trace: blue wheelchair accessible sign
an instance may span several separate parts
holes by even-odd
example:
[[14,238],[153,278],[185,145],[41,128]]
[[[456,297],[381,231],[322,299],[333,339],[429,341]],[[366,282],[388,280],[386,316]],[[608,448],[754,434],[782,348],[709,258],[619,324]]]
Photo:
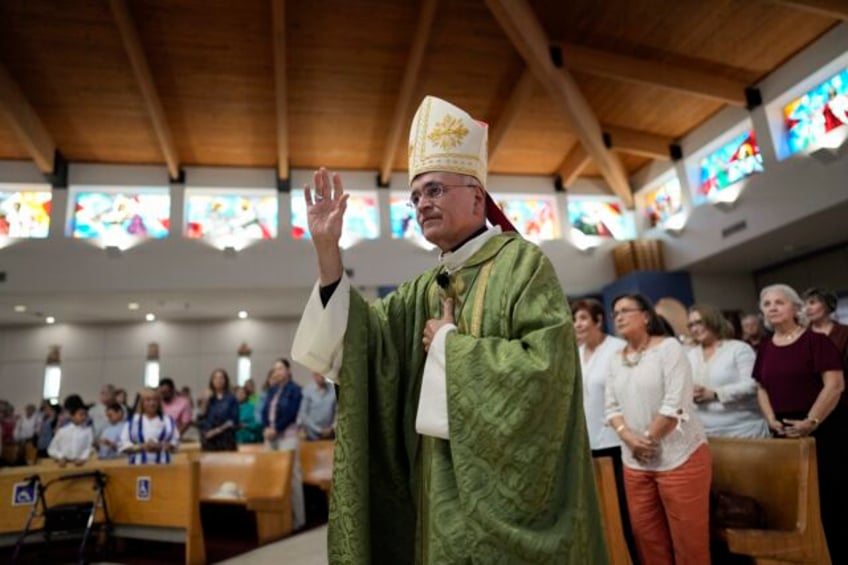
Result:
[[12,506],[17,506],[32,505],[35,499],[35,485],[30,482],[22,482],[13,484],[12,495]]
[[136,494],[137,500],[142,501],[149,501],[151,498],[151,481],[150,477],[137,477]]

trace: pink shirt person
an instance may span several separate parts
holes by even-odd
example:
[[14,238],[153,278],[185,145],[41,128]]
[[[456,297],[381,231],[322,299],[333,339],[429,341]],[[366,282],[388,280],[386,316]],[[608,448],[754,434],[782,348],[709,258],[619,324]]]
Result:
[[159,390],[162,400],[162,410],[164,414],[171,417],[176,424],[181,436],[192,421],[192,407],[190,402],[186,397],[176,394],[173,381],[169,378],[165,378],[160,381]]

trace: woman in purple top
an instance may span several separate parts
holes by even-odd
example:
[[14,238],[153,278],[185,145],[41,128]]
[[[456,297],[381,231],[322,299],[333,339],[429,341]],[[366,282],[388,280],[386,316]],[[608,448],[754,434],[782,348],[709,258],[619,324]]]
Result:
[[767,323],[774,331],[772,338],[763,342],[758,350],[753,376],[758,384],[758,402],[774,436],[793,438],[811,436],[816,439],[816,444],[822,519],[832,563],[848,563],[848,521],[842,521],[841,513],[848,504],[848,468],[840,454],[848,429],[848,418],[841,400],[844,383],[842,364],[838,350],[828,337],[804,328],[804,303],[791,287],[784,285],[773,285],[763,289],[760,295],[760,306]]

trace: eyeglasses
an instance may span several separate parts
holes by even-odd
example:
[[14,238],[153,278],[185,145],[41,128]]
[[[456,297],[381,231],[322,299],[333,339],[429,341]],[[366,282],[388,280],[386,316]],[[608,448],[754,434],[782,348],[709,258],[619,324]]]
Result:
[[693,321],[688,323],[687,326],[690,330],[691,329],[697,326],[703,326],[705,321],[701,320],[695,320]]
[[416,209],[424,197],[430,200],[436,200],[442,197],[448,189],[458,187],[465,187],[476,188],[476,185],[460,184],[447,184],[436,182],[429,182],[422,187],[421,191],[415,191],[411,193],[407,206],[412,209]]
[[639,308],[622,308],[619,310],[615,310],[611,312],[611,318],[615,319],[616,318],[623,315],[626,315],[637,312],[642,312],[643,310]]

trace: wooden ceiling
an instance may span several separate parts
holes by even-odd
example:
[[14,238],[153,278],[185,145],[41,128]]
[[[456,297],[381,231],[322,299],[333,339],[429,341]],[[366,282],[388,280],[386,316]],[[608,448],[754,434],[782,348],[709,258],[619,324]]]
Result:
[[[330,168],[405,171],[408,121],[425,93],[444,97],[489,123],[497,148],[490,167],[493,173],[554,175],[560,173],[570,182],[581,176],[609,176],[610,166],[633,173],[653,158],[667,158],[664,149],[729,103],[744,105],[744,87],[756,82],[848,16],[848,10],[840,0],[530,0],[313,0],[305,1],[259,0],[3,0],[0,4],[0,72],[0,125],[0,159],[25,159],[57,149],[71,162],[172,164],[174,170],[183,165],[277,166],[283,178],[291,168]],[[556,71],[575,80],[576,91],[549,83],[551,60],[533,59],[533,46],[560,46],[564,68]],[[611,133],[612,150],[592,143],[601,130]],[[588,105],[568,116],[562,109],[582,97]],[[276,42],[271,11],[282,11]]]

